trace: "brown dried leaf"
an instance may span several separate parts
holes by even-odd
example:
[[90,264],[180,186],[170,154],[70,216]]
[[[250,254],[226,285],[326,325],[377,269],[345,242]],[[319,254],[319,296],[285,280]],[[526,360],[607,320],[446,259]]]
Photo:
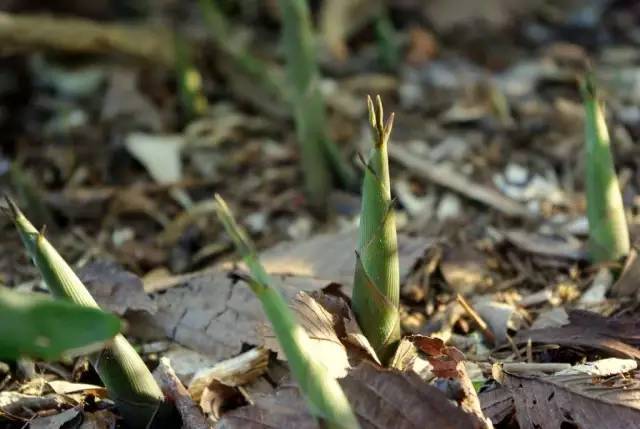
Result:
[[38,417],[32,420],[29,424],[29,428],[36,429],[60,429],[64,427],[71,427],[75,426],[73,422],[78,423],[82,421],[82,416],[80,408],[71,408],[58,414],[44,417]]
[[[335,378],[345,377],[350,366],[345,346],[341,342],[336,333],[332,315],[313,298],[304,292],[299,292],[288,305],[293,311],[297,320],[306,331],[311,341],[311,354],[319,359],[326,367],[330,375]],[[286,360],[284,353],[269,324],[264,326],[263,334],[266,347],[278,353],[278,359]]]
[[640,323],[636,320],[608,318],[592,312],[581,310],[569,311],[569,324],[564,326],[522,331],[516,335],[515,340],[518,344],[525,344],[529,339],[534,343],[557,344],[564,346],[579,346],[599,350],[615,357],[640,359],[640,351],[637,347],[640,343]]
[[[227,359],[241,353],[243,344],[259,345],[261,341],[256,328],[266,321],[260,303],[245,284],[235,284],[228,276],[228,271],[234,267],[230,264],[223,264],[219,269],[209,270],[180,277],[179,282],[156,289],[160,292],[151,295],[159,309],[152,319],[153,325],[158,328],[169,338],[193,350],[210,355],[212,359]],[[333,281],[351,285],[354,271],[356,234],[354,230],[344,233],[319,235],[299,243],[284,243],[264,252],[262,257],[265,267],[281,285],[281,292],[289,301],[300,291],[308,292],[319,291]],[[430,244],[429,240],[399,236],[400,274],[404,279]],[[349,296],[350,290],[346,287],[344,291]]]
[[[357,239],[357,231],[352,230],[344,232],[321,234],[300,242],[289,242],[279,244],[261,254],[261,259],[267,271],[271,273],[305,276],[309,276],[340,283],[346,286],[352,284],[356,259],[355,254]],[[402,280],[408,275],[418,259],[422,257],[427,249],[435,242],[431,239],[415,238],[399,234],[398,239],[398,250],[400,262],[400,275]]]
[[[403,373],[381,369],[371,364],[363,363],[340,382],[359,420],[362,429],[414,429],[427,427],[442,428],[482,428],[481,422],[474,416],[466,413],[451,403],[444,394],[434,387],[423,381],[414,373]],[[221,429],[248,428],[252,429],[271,428],[318,428],[311,419],[296,389],[291,387],[280,389],[276,395],[263,398],[254,405],[238,409],[224,415],[217,428]]]
[[515,412],[513,396],[510,390],[504,387],[499,387],[494,389],[481,392],[478,396],[481,404],[484,415],[491,420],[494,425],[496,425],[502,422],[509,416]]
[[125,270],[116,263],[109,261],[95,261],[87,264],[77,271],[79,277],[102,308],[123,317],[129,311],[142,311],[153,314],[157,311],[156,304],[145,294],[142,281],[134,274]]
[[631,296],[638,293],[638,278],[640,278],[640,258],[638,258],[638,253],[635,248],[631,248],[622,272],[617,280],[612,287],[611,292],[612,296],[617,297]]
[[587,257],[586,249],[583,243],[571,237],[546,236],[541,234],[533,233],[529,233],[522,230],[513,230],[505,232],[505,237],[515,246],[527,252],[543,256],[573,260],[585,260]]
[[[266,321],[261,305],[247,285],[231,280],[226,271],[208,271],[200,275],[189,278],[181,285],[153,295],[158,311],[150,322],[158,328],[170,339],[193,350],[208,355],[211,359],[218,360],[228,359],[239,354],[244,344],[260,345],[262,341],[257,328]],[[300,291],[309,292],[322,289],[326,285],[325,281],[301,277],[276,277],[281,283],[281,291],[287,299],[291,299]]]
[[553,376],[539,377],[502,372],[501,383],[511,391],[516,409],[516,415],[520,428],[558,428],[563,427],[596,428],[638,428],[640,420],[640,383],[637,379],[620,376],[603,380],[587,375]]

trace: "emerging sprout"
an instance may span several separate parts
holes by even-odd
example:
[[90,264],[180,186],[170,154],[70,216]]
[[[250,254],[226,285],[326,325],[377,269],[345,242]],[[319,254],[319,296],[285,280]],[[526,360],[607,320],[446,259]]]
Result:
[[223,199],[216,194],[218,216],[250,271],[251,275],[245,279],[256,296],[260,301],[266,315],[287,358],[291,371],[299,386],[311,414],[320,422],[322,427],[350,429],[360,428],[342,389],[336,380],[329,375],[326,368],[310,354],[311,346],[309,338],[305,330],[300,326],[270,277],[260,262],[252,244],[247,235],[237,223]]
[[589,241],[591,258],[595,262],[615,261],[628,254],[630,245],[628,232],[623,204],[610,147],[610,140],[602,108],[599,101],[595,85],[591,77],[587,76],[581,84],[581,90],[584,101],[585,115],[586,173],[587,213],[589,225]]
[[398,306],[399,302],[399,265],[395,221],[391,196],[390,180],[387,147],[393,124],[394,114],[384,119],[382,102],[378,95],[375,107],[372,99],[368,97],[369,120],[374,138],[372,153],[366,164],[363,186],[356,268],[354,277],[353,308],[362,329],[381,361],[385,363],[392,357],[400,337]]

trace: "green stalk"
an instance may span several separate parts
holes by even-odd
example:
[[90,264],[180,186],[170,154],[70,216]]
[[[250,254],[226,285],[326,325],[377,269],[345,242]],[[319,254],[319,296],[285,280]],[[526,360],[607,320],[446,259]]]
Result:
[[400,339],[400,332],[398,308],[399,304],[399,266],[395,220],[392,206],[387,146],[393,124],[393,114],[384,122],[382,102],[378,95],[377,100],[377,111],[370,97],[368,97],[369,120],[374,136],[374,146],[370,157],[366,165],[362,195],[362,207],[360,219],[357,259],[352,300],[354,312],[363,331],[382,362],[386,364],[393,355]]
[[589,242],[591,259],[596,262],[616,261],[629,253],[630,243],[623,204],[610,147],[610,140],[603,112],[594,83],[589,75],[581,84],[581,90],[584,101],[586,120],[585,124],[587,213],[590,237]]
[[[148,428],[159,422],[166,422],[175,409],[166,401],[162,392],[144,362],[124,336],[118,334],[110,345],[90,356],[91,362],[130,428]],[[29,255],[43,277],[50,291],[56,298],[91,308],[99,308],[92,296],[70,267],[47,240],[42,233],[38,232],[12,201],[8,200],[11,215]]]
[[315,359],[309,352],[312,348],[306,332],[295,319],[291,310],[260,262],[252,244],[246,234],[236,222],[223,199],[216,194],[218,216],[249,269],[252,277],[248,281],[249,286],[260,301],[266,315],[287,358],[291,371],[299,386],[310,412],[324,428],[360,428],[345,395],[337,381],[329,376],[325,367]]
[[235,43],[225,16],[219,9],[216,4],[216,0],[199,0],[199,6],[212,37],[217,47],[228,56],[234,67],[242,73],[246,74],[250,78],[260,83],[267,93],[272,96],[283,101],[285,97],[284,81],[281,75],[275,72],[269,64],[250,54],[247,50]]
[[375,25],[375,29],[378,45],[379,56],[384,66],[388,69],[395,70],[400,62],[400,49],[398,45],[396,32],[388,12],[386,5],[381,5],[381,10],[376,19]]
[[290,99],[294,112],[297,136],[301,151],[302,165],[307,191],[314,205],[324,208],[333,184],[333,174],[346,187],[355,180],[353,174],[341,158],[339,151],[327,135],[326,111],[319,85],[319,74],[315,56],[316,51],[309,9],[306,0],[279,0],[283,27],[282,34],[287,67],[288,82],[291,88]]

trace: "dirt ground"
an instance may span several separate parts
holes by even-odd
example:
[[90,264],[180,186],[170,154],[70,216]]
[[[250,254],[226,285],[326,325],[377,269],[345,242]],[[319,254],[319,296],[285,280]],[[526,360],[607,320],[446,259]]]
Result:
[[[401,260],[401,326],[405,334],[444,342],[418,347],[422,362],[435,368],[430,379],[413,364],[412,371],[458,401],[455,411],[468,410],[446,381],[464,376],[474,384],[485,417],[501,428],[637,427],[640,421],[636,361],[639,357],[636,251],[626,260],[604,265],[590,264],[587,253],[583,108],[577,81],[590,70],[601,88],[632,244],[640,229],[640,5],[632,1],[591,0],[550,2],[513,0],[449,1],[387,1],[382,19],[372,1],[310,1],[317,31],[321,86],[327,107],[328,133],[357,174],[363,173],[358,154],[367,154],[372,140],[367,122],[366,94],[381,94],[386,111],[396,113],[389,151]],[[257,244],[268,270],[276,275],[295,309],[300,289],[322,304],[323,297],[350,296],[360,201],[359,189],[334,189],[323,217],[305,195],[295,128],[289,104],[267,91],[264,81],[243,75],[210,28],[198,2],[160,1],[154,2],[10,1],[0,1],[0,155],[0,193],[11,195],[37,227],[46,225],[47,238],[77,271],[103,307],[128,320],[128,335],[152,369],[166,356],[213,427],[315,427],[293,417],[306,413],[294,399],[286,420],[259,420],[255,410],[274,410],[265,399],[293,389],[272,334],[255,329],[265,319],[250,290],[227,276],[237,256],[215,215],[213,194],[222,194]],[[123,424],[85,358],[67,361],[0,363],[0,428],[112,428]],[[229,43],[239,44],[278,74],[284,68],[277,1],[218,1],[231,29]],[[123,22],[142,31],[133,45],[75,47],[73,37],[56,42],[55,25],[42,43],[33,24],[25,24],[18,33],[2,29],[4,20],[20,16],[60,22],[63,17],[90,19],[101,27]],[[47,292],[8,218],[0,217],[0,284],[21,291]],[[200,86],[199,113],[190,112],[180,97],[180,79],[173,64],[174,46],[160,43],[170,33],[179,33],[187,44]],[[192,390],[198,371],[240,355],[262,370],[237,382],[208,377],[204,388]],[[412,412],[409,404],[430,393],[416,388],[400,408],[393,404],[364,404],[378,411],[370,427],[382,428]],[[377,375],[367,366],[350,373],[345,389],[352,393]],[[336,348],[352,357],[352,351],[332,328]],[[408,419],[398,427],[426,427]],[[392,23],[391,40],[379,27]],[[452,347],[466,356],[460,366]],[[458,415],[450,427],[466,427]],[[453,376],[441,367],[453,361]],[[600,361],[585,370],[575,366]],[[336,376],[347,374],[337,363]]]

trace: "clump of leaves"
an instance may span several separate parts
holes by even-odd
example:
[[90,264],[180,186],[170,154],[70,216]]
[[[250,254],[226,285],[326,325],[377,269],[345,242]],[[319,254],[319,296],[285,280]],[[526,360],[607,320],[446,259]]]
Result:
[[599,100],[596,87],[591,77],[587,76],[581,83],[581,91],[584,101],[585,115],[586,170],[587,215],[589,224],[589,236],[590,256],[594,262],[615,261],[628,254],[630,245],[623,203],[617,178],[610,146],[610,140],[600,100]]
[[[119,334],[106,347],[90,356],[91,362],[128,425],[132,428],[145,428],[154,427],[160,422],[170,421],[175,410],[165,398],[154,378],[141,358],[123,335]],[[72,269],[49,242],[42,233],[37,231],[31,223],[11,200],[7,200],[11,217],[16,226],[26,250],[41,274],[50,292],[58,299],[94,309],[99,309],[97,303]],[[83,326],[84,329],[91,329],[91,326]],[[81,323],[80,319],[74,323]]]
[[98,309],[90,308],[63,301],[57,301],[35,294],[19,293],[0,286],[0,358],[13,360],[24,356],[34,358],[49,360],[56,360],[64,357],[97,350],[119,333],[121,326],[120,320],[114,315],[106,313]]
[[381,100],[378,95],[375,106],[372,100],[368,97],[369,120],[374,138],[374,145],[365,170],[362,193],[362,202],[353,293],[353,308],[361,328],[382,362],[386,363],[393,355],[400,337],[399,312],[399,263],[395,220],[391,195],[388,155],[387,147],[393,124],[394,115],[392,113],[385,122]]
[[291,371],[301,390],[311,414],[321,423],[322,427],[350,429],[360,427],[342,389],[336,380],[329,376],[326,367],[310,354],[310,340],[306,332],[297,321],[276,286],[273,280],[267,273],[259,260],[253,245],[246,234],[237,223],[223,199],[216,194],[218,216],[250,271],[251,275],[245,279],[261,303],[265,313],[287,358]]

